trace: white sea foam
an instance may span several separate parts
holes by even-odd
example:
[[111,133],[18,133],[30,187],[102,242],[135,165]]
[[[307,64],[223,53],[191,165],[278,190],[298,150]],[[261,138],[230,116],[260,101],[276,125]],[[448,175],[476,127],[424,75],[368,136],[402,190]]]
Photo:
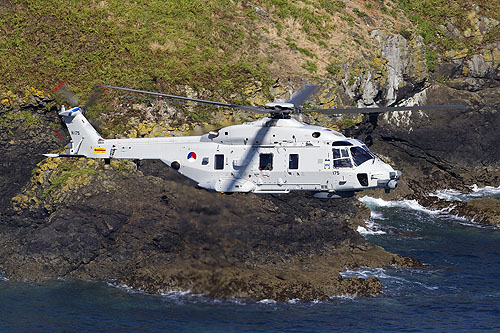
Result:
[[347,278],[352,277],[367,278],[371,276],[374,276],[378,278],[387,278],[386,272],[385,269],[381,268],[359,268],[361,269],[357,269],[353,270],[347,269],[342,272],[339,273],[342,277]]
[[271,299],[265,299],[258,301],[258,303],[263,304],[276,304],[277,302],[275,300]]
[[[369,278],[367,277],[373,276],[381,280],[385,280],[389,282],[394,286],[411,285],[428,290],[434,291],[440,288],[436,286],[429,286],[425,284],[418,281],[412,280],[398,276],[395,274],[390,274],[390,270],[388,270],[381,268],[359,268],[361,269],[351,270],[347,269],[339,274],[343,277],[347,278],[350,277]],[[427,272],[423,270],[412,270],[418,274],[426,274]],[[412,269],[405,269],[406,272]]]
[[379,198],[375,198],[367,196],[363,196],[365,197],[359,198],[360,201],[370,206],[380,207],[385,208],[404,208],[412,210],[419,211],[429,214],[439,214],[445,212],[449,212],[449,208],[437,210],[428,209],[421,205],[415,200],[403,200],[389,201]]
[[372,210],[370,215],[371,219],[384,220],[386,220],[386,216],[385,218],[384,215],[380,212],[374,211]]
[[108,286],[123,290],[129,293],[142,293],[147,294],[145,291],[138,289],[133,288],[125,284],[120,284],[113,281],[109,281],[105,283],[108,285]]
[[[229,303],[239,305],[247,305],[247,302],[243,299],[232,298],[224,299],[210,298],[203,294],[193,293],[190,289],[186,290],[167,290],[160,289],[158,292],[159,296],[162,297],[166,300],[172,301],[178,304],[191,303],[217,304],[224,303]],[[125,291],[129,293],[138,294],[142,294],[154,296],[154,295],[141,289],[136,289],[129,286],[125,284],[120,284],[113,281],[110,281],[105,283],[111,287],[120,289]],[[272,304],[277,302],[272,300],[264,300],[259,303],[268,304]]]
[[496,197],[500,196],[500,187],[485,186],[487,187],[479,187],[475,184],[470,186],[471,192],[465,193],[455,189],[438,190],[434,193],[429,194],[430,196],[434,196],[447,201],[458,201],[465,202],[469,201],[473,199],[489,197]]
[[374,222],[370,220],[366,221],[365,222],[366,227],[360,226],[358,226],[357,231],[362,235],[375,235],[386,234],[386,232],[381,230],[380,229],[378,225]]
[[159,290],[159,292],[161,296],[165,296],[171,298],[176,298],[186,296],[201,296],[203,295],[193,294],[189,289],[187,290],[171,290],[169,291]]
[[[190,297],[203,297],[203,294],[195,294],[190,290],[170,290],[166,291],[162,289],[158,290],[158,294],[167,298],[172,298],[177,299],[175,298]],[[114,281],[109,281],[105,283],[111,287],[117,288],[125,291],[129,293],[146,294],[150,294],[150,293],[141,289],[134,288],[126,284],[121,284]]]
[[500,227],[493,225],[482,224],[475,221],[474,219],[470,220],[464,217],[454,216],[453,216],[457,221],[458,219],[458,223],[464,226],[471,227],[473,227],[483,229],[496,229],[496,230],[500,229]]

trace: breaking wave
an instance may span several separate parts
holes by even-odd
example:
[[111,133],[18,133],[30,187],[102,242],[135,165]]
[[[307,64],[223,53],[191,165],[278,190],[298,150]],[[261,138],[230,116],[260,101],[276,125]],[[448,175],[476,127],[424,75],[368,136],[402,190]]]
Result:
[[380,229],[380,226],[371,220],[367,220],[369,221],[365,221],[365,223],[366,227],[360,226],[358,226],[357,231],[362,235],[377,235],[386,234],[386,232]]
[[[194,297],[201,297],[204,295],[195,294],[190,291],[192,290],[178,290],[166,291],[162,289],[158,291],[159,296],[170,298]],[[119,289],[128,292],[126,293],[138,294],[153,295],[148,292],[141,289],[137,289],[122,283],[117,283],[113,281],[109,281],[105,283],[111,287]]]
[[420,282],[415,279],[408,279],[402,276],[406,272],[405,277],[410,270],[413,275],[420,275],[422,277],[433,273],[428,271],[420,269],[402,269],[392,268],[388,269],[380,268],[359,268],[361,269],[350,270],[348,269],[340,273],[342,277],[346,278],[351,277],[367,278],[373,276],[382,281],[384,288],[382,292],[384,294],[391,294],[395,295],[400,294],[411,294],[418,290],[424,290],[427,292],[431,293],[439,289],[439,287]]
[[495,197],[500,198],[500,187],[485,186],[487,187],[479,187],[475,184],[470,187],[471,192],[466,193],[455,189],[438,190],[434,193],[429,194],[430,196],[434,196],[444,200],[452,202],[455,201],[465,202],[469,201],[473,199],[489,197]]
[[265,304],[275,304],[278,302],[272,299],[264,299],[259,301],[256,303]]
[[[369,206],[371,213],[371,219],[377,219],[382,220],[386,219],[381,212],[378,212],[373,209],[382,208],[400,208],[419,212],[430,215],[429,216],[454,222],[465,226],[481,228],[496,228],[491,226],[486,226],[464,217],[449,213],[453,210],[454,206],[440,209],[430,209],[421,205],[415,200],[405,200],[389,201],[379,198],[365,196],[359,199],[359,200]],[[381,226],[372,221],[367,224],[367,228],[358,227],[358,232],[363,235],[367,235],[386,234],[388,230],[385,225]],[[492,190],[486,193],[493,193]],[[449,191],[457,191],[455,190],[446,190]],[[482,194],[487,192],[481,191]]]
[[450,210],[448,208],[444,209],[436,210],[429,209],[421,205],[415,200],[404,200],[388,201],[380,198],[376,198],[365,196],[358,199],[370,207],[393,208],[403,208],[422,212],[433,215],[435,214],[446,213]]
[[107,281],[109,282],[105,282],[107,286],[115,288],[128,292],[126,293],[148,294],[150,294],[142,290],[134,288],[122,283],[122,284],[114,282],[115,281]]

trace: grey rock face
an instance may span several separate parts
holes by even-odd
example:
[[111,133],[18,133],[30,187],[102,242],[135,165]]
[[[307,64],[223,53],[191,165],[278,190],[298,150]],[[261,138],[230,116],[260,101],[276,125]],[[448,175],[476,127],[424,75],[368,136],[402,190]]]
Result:
[[490,62],[486,62],[483,55],[478,54],[474,54],[470,60],[467,60],[467,63],[470,69],[470,76],[478,78],[484,77],[491,71],[492,63]]
[[404,80],[404,76],[408,75],[409,66],[408,43],[406,39],[400,35],[389,35],[382,31],[378,30],[373,30],[371,37],[378,41],[381,51],[381,56],[387,60],[387,83],[385,87],[386,92],[385,99],[389,105],[394,103],[397,98],[397,91]]
[[398,34],[390,34],[381,30],[372,30],[371,37],[378,45],[380,54],[379,58],[374,60],[376,69],[365,69],[362,74],[355,76],[347,70],[346,75],[343,81],[343,85],[346,92],[360,107],[381,106],[394,105],[423,90],[426,86],[429,76],[425,61],[425,47],[420,36],[408,40]]

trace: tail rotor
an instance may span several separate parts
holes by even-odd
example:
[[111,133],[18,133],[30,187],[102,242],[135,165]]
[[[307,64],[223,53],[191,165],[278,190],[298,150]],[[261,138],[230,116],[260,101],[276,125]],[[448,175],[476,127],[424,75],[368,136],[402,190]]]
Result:
[[[69,106],[74,107],[79,106],[79,100],[75,93],[68,87],[65,81],[61,81],[53,91],[62,98]],[[85,103],[81,108],[82,115],[86,113],[89,107],[95,105],[107,90],[106,88],[101,85],[96,85],[91,94]]]
[[74,107],[79,105],[79,101],[77,97],[73,91],[66,85],[65,81],[61,81],[56,87],[53,91],[58,94],[61,98],[71,106]]

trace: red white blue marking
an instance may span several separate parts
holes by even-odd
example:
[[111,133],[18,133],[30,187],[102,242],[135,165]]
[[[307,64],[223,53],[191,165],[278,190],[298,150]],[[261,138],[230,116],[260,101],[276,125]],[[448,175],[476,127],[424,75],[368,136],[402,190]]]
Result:
[[187,160],[190,162],[194,162],[196,160],[197,156],[195,152],[189,152],[187,156]]

